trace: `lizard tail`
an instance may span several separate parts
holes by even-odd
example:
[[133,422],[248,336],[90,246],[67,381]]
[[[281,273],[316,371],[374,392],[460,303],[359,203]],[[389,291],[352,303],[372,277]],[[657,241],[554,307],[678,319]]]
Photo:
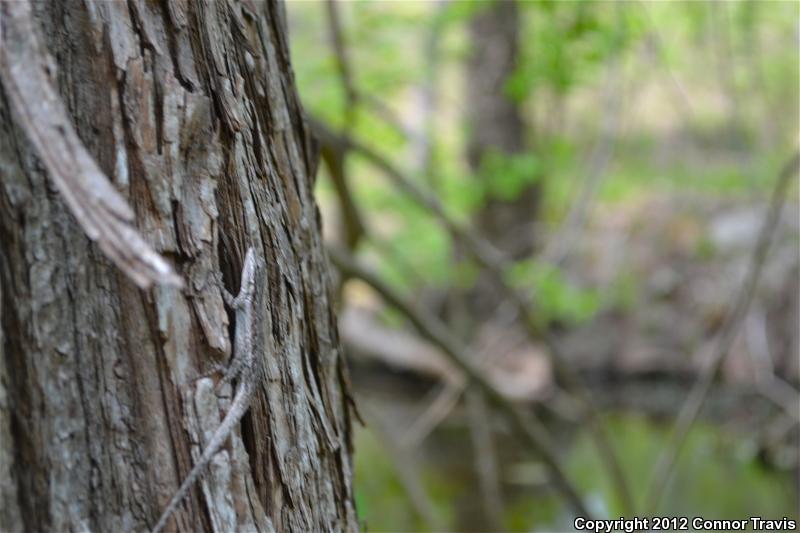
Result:
[[219,427],[214,433],[202,455],[171,500],[154,527],[151,533],[160,533],[165,526],[167,521],[177,508],[188,493],[194,483],[214,456],[224,444],[234,427],[241,419],[247,410],[249,402],[249,397],[253,387],[245,381],[243,381],[232,402],[231,407]]

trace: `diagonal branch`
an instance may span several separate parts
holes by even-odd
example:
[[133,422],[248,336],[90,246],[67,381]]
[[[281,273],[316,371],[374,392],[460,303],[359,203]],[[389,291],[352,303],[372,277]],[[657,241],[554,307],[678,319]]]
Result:
[[349,132],[354,128],[357,106],[361,105],[373,113],[404,136],[418,143],[426,141],[425,135],[415,130],[404,123],[391,108],[385,105],[382,100],[359,90],[356,86],[352,65],[345,43],[344,31],[342,27],[338,4],[341,0],[327,0],[326,5],[328,29],[339,79],[345,94],[345,104],[344,117],[345,131]]
[[407,317],[421,335],[442,349],[452,362],[460,368],[472,383],[479,387],[486,397],[502,410],[508,417],[517,436],[534,449],[548,468],[552,479],[556,487],[563,495],[578,515],[585,517],[589,514],[573,484],[568,479],[559,461],[555,447],[546,428],[536,419],[526,415],[487,380],[479,370],[475,368],[467,350],[439,319],[424,309],[418,308],[346,253],[334,248],[328,248],[329,256],[337,268],[349,275],[363,281],[373,288],[386,302]]
[[800,151],[796,151],[790,160],[784,165],[774,186],[770,206],[760,233],[758,241],[753,251],[746,276],[717,341],[708,364],[692,389],[679,415],[672,432],[671,438],[660,455],[655,467],[648,493],[646,510],[651,513],[656,512],[676,462],[690,429],[696,420],[713,383],[740,329],[740,325],[752,301],[774,233],[778,224],[785,197],[791,178],[796,176],[800,167]]
[[[348,148],[359,153],[369,162],[378,169],[398,188],[431,213],[476,262],[492,276],[503,296],[513,303],[519,313],[527,333],[531,339],[541,339],[546,345],[557,376],[576,397],[598,453],[602,456],[602,463],[609,470],[609,474],[626,513],[633,514],[633,500],[623,471],[607,436],[601,420],[580,379],[567,362],[555,340],[544,323],[538,318],[533,304],[518,291],[509,285],[504,278],[507,262],[503,254],[469,227],[453,219],[445,210],[439,199],[418,185],[377,152],[363,144],[341,134],[338,141]],[[315,129],[325,127],[317,120],[309,116],[309,121]]]
[[366,233],[363,217],[353,197],[346,174],[345,167],[348,148],[340,142],[340,138],[326,126],[316,123],[312,125],[314,134],[319,140],[321,156],[328,170],[337,198],[342,219],[342,234],[349,250],[354,250]]
[[113,188],[108,179],[81,142],[51,81],[55,68],[52,60],[37,38],[29,1],[5,2],[0,5],[0,79],[11,104],[19,118],[19,122],[43,163],[50,177],[86,235],[139,287],[147,288],[154,283],[177,286],[183,285],[181,279],[163,257],[153,250],[133,226],[134,213],[123,197]]

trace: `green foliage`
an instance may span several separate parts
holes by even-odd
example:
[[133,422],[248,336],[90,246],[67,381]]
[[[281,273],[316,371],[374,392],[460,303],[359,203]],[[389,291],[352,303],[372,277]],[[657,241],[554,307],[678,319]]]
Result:
[[402,214],[403,219],[402,226],[393,233],[393,241],[398,250],[403,251],[405,259],[412,265],[416,272],[423,273],[425,281],[431,286],[447,285],[449,281],[449,267],[451,255],[451,242],[447,233],[433,220],[428,216],[423,216],[414,209],[409,209]]
[[413,2],[405,3],[400,9],[382,2],[357,2],[351,4],[352,22],[349,35],[355,45],[349,47],[351,62],[359,68],[354,72],[356,85],[367,94],[380,96],[384,99],[415,80],[421,68],[421,61],[417,54],[408,54],[409,36],[415,34],[427,21],[427,8]]
[[481,271],[475,263],[470,261],[460,261],[455,263],[452,272],[452,278],[451,280],[452,286],[458,289],[465,290],[472,288],[477,281]]
[[616,277],[609,288],[602,293],[603,308],[624,311],[633,311],[638,301],[640,289],[639,288],[640,283],[637,277],[631,272],[621,272]]
[[[737,436],[716,427],[700,423],[695,425],[683,449],[674,480],[666,493],[662,508],[662,514],[735,518],[747,518],[751,515],[797,517],[791,490],[791,480],[761,466],[756,458],[740,446],[730,445]],[[415,531],[430,529],[415,512],[385,446],[366,429],[356,429],[355,484],[358,513],[370,531]],[[571,512],[560,498],[551,491],[527,489],[526,485],[539,483],[544,475],[541,463],[522,462],[503,466],[504,493],[506,504],[503,515],[505,525],[509,531],[541,531],[564,530],[570,523]],[[670,428],[633,415],[617,415],[607,419],[607,432],[619,457],[624,459],[622,466],[639,510],[642,506],[652,467],[667,440]],[[597,475],[605,469],[588,432],[580,430],[564,454],[566,471],[598,511],[598,518],[616,518],[622,516],[622,508],[613,487],[605,476]],[[455,505],[467,492],[461,480],[474,465],[467,459],[456,472],[453,465],[440,460],[420,461],[421,477],[438,520],[449,530],[456,529]],[[527,484],[521,475],[514,486],[509,485],[510,471],[536,471]],[[459,441],[468,447],[468,439],[460,433],[447,441],[455,447]],[[450,450],[448,456],[469,456],[465,449]],[[475,505],[479,505],[477,491],[472,491]],[[442,428],[432,439],[442,439]]]
[[356,505],[359,516],[365,523],[367,530],[385,530],[389,528],[401,531],[418,531],[424,529],[425,524],[414,513],[407,499],[404,488],[381,443],[370,433],[359,429],[356,433],[356,447],[358,451],[354,480]]
[[[766,471],[752,456],[744,456],[729,444],[736,436],[714,427],[700,423],[694,425],[684,447],[675,471],[675,476],[666,494],[662,510],[665,515],[705,516],[746,519],[754,513],[763,516],[797,516],[797,511],[793,509],[789,479],[777,478],[773,472]],[[619,457],[624,458],[622,467],[630,484],[637,508],[642,508],[650,479],[649,474],[670,433],[670,428],[653,423],[644,418],[629,415],[609,419],[608,434]],[[584,492],[600,499],[607,518],[622,517],[622,508],[611,485],[606,477],[596,475],[603,467],[588,434],[584,434],[571,453],[568,468]]]
[[443,25],[451,26],[462,25],[467,23],[482,10],[486,9],[491,6],[491,1],[483,0],[476,0],[469,2],[448,2],[440,16],[439,22]]
[[522,2],[524,32],[527,37],[521,46],[519,66],[506,85],[507,95],[517,101],[522,102],[542,87],[558,94],[566,94],[579,84],[588,82],[594,77],[598,66],[619,55],[641,35],[643,26],[638,13],[630,9],[610,9],[607,4],[600,2]]
[[[429,31],[438,31],[442,55],[436,70],[439,104],[449,119],[436,121],[434,176],[414,176],[437,192],[450,214],[466,221],[490,199],[512,199],[533,182],[542,184],[541,216],[545,228],[561,223],[588,170],[584,160],[597,138],[600,108],[592,105],[593,115],[567,130],[540,131],[539,116],[530,116],[536,144],[520,156],[487,153],[477,177],[472,175],[463,158],[466,132],[453,113],[462,113],[464,51],[470,49],[465,26],[487,2],[448,2],[442,9],[426,2],[361,2],[339,4],[351,65],[359,90],[378,98],[406,122],[415,123],[412,91],[422,83],[425,73],[423,44]],[[681,84],[690,96],[694,86],[708,86],[709,63],[717,52],[698,54],[695,47],[709,48],[707,30],[712,13],[707,6],[688,3],[606,4],[598,2],[520,2],[520,63],[507,88],[527,112],[536,110],[542,91],[566,95],[595,90],[603,65],[613,58],[627,65],[622,74],[641,83],[663,76],[668,94],[664,116],[680,113],[674,85]],[[596,202],[625,202],[646,195],[688,190],[711,194],[749,194],[769,183],[774,161],[791,147],[792,138],[780,136],[774,150],[746,165],[727,157],[711,157],[711,165],[686,156],[662,158],[664,131],[635,129],[619,139]],[[432,285],[448,284],[449,256],[448,238],[427,215],[385,183],[370,166],[351,157],[348,168],[357,202],[373,224],[379,224],[378,234],[409,256],[413,266],[431,276]],[[323,2],[291,2],[289,6],[294,67],[304,104],[313,114],[335,126],[343,125],[345,98],[334,62]],[[795,53],[765,53],[766,48],[757,55],[734,63],[738,88],[757,88],[761,97],[740,99],[744,125],[742,141],[747,146],[757,143],[765,127],[795,132],[798,113],[798,66]],[[716,15],[731,21],[732,50],[743,57],[756,53],[751,43],[792,42],[798,5],[745,3],[720,5]],[[368,142],[407,171],[417,171],[417,163],[408,158],[410,141],[367,105],[358,107],[353,135]],[[693,103],[690,129],[683,136],[697,133],[696,146],[723,138],[730,129],[727,116]],[[412,289],[415,283],[406,271],[386,259],[382,268],[397,286]],[[636,65],[645,52],[652,55],[651,63]],[[757,70],[740,68],[753,63]]]
[[609,169],[609,177],[605,182],[600,193],[601,200],[608,202],[624,202],[640,196],[651,196],[654,192],[671,193],[678,191],[691,191],[697,194],[720,197],[750,197],[755,190],[763,190],[769,186],[774,178],[776,167],[771,157],[759,157],[746,166],[736,161],[721,161],[711,165],[699,166],[690,162],[677,161],[668,166],[654,165],[647,153],[634,148],[627,157],[625,165],[616,165]]
[[515,199],[528,187],[540,181],[542,174],[542,165],[540,160],[536,155],[529,153],[509,155],[497,150],[490,150],[482,156],[478,181],[485,189],[485,194],[493,198],[508,201]]
[[507,504],[504,519],[504,523],[508,531],[517,531],[521,532],[530,531],[533,524],[552,524],[558,521],[563,511],[563,505],[555,495],[536,497],[536,505],[531,505],[531,494],[519,494],[512,496]]
[[698,241],[696,246],[695,253],[696,257],[701,260],[709,260],[713,258],[717,252],[716,247],[713,241],[708,234],[704,234]]
[[541,320],[546,322],[555,320],[574,324],[582,322],[592,317],[598,311],[600,302],[599,293],[595,290],[580,288],[567,280],[558,268],[534,259],[519,261],[509,268],[507,272],[507,279],[517,290],[528,292],[533,300]]
[[453,172],[441,172],[442,183],[439,190],[443,196],[446,196],[449,200],[448,204],[452,207],[454,212],[465,214],[472,214],[478,211],[484,204],[485,196],[484,185],[481,181],[473,179],[465,172],[455,168]]

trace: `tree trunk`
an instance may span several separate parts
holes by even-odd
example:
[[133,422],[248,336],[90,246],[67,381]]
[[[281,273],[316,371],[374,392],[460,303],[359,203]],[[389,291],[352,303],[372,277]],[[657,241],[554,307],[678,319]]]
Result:
[[[185,2],[87,0],[79,3],[43,2],[33,6],[34,35],[52,56],[52,78],[82,142],[134,211],[138,228],[154,249],[170,260],[186,287],[140,290],[89,241],[48,179],[48,173],[20,123],[25,112],[12,105],[7,89],[0,88],[0,503],[0,531],[131,531],[151,528],[225,414],[230,397],[218,397],[202,378],[227,362],[231,354],[231,322],[215,278],[236,294],[245,250],[252,245],[265,260],[267,271],[263,314],[271,325],[261,358],[266,372],[247,416],[172,519],[167,529],[192,530],[328,531],[357,529],[351,482],[349,391],[333,311],[319,218],[312,192],[317,155],[303,118],[290,67],[283,5],[248,1]],[[8,33],[7,4],[0,6],[0,32]]]
[[[467,103],[467,116],[470,128],[467,151],[467,158],[472,169],[477,173],[481,169],[483,157],[492,151],[509,156],[518,155],[525,151],[525,126],[519,105],[507,95],[506,84],[517,68],[518,59],[520,14],[515,0],[493,0],[479,10],[470,23],[470,41],[472,49],[468,64]],[[477,216],[476,224],[495,245],[511,257],[519,259],[529,256],[534,250],[534,226],[539,197],[539,186],[534,184],[523,188],[513,201],[489,197]]]

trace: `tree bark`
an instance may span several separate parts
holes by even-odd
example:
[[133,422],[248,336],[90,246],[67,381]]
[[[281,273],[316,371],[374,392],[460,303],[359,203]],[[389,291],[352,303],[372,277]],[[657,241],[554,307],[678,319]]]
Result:
[[[101,1],[41,2],[32,8],[38,39],[52,57],[52,78],[83,144],[135,212],[138,229],[154,249],[170,260],[184,281],[185,289],[157,287],[144,292],[112,265],[83,232],[48,179],[48,173],[20,124],[20,113],[0,86],[0,531],[131,531],[151,528],[225,414],[229,397],[218,397],[203,376],[226,364],[231,354],[231,325],[216,279],[236,294],[244,252],[252,245],[267,264],[266,300],[262,311],[271,326],[262,359],[265,373],[249,413],[176,514],[167,529],[290,531],[357,530],[353,501],[348,382],[336,328],[318,213],[312,194],[317,155],[301,110],[290,65],[283,6],[274,2]],[[7,31],[6,6],[0,4],[0,31]]]

